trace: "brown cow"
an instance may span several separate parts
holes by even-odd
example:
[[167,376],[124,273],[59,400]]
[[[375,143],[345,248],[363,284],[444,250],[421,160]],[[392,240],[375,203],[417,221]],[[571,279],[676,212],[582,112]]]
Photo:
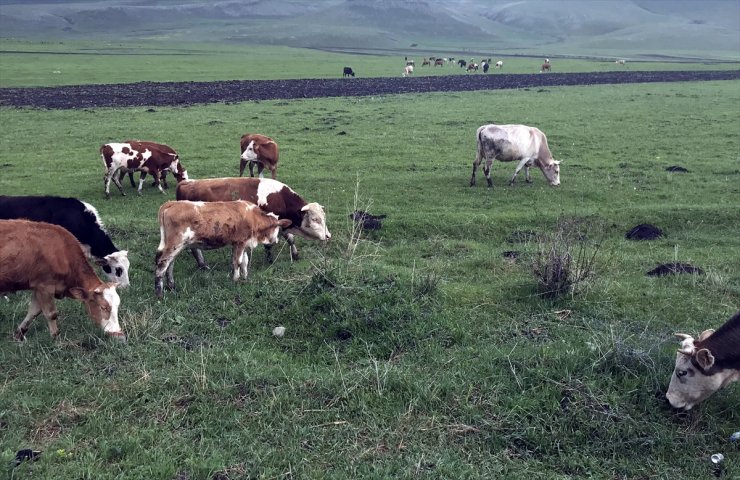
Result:
[[171,171],[175,176],[178,182],[188,179],[187,172],[181,164],[178,154],[169,146],[152,142],[142,141],[129,141],[122,143],[109,143],[101,146],[100,151],[106,171],[104,178],[106,198],[110,198],[109,187],[111,179],[120,190],[121,194],[125,196],[120,180],[125,172],[141,171],[141,175],[137,194],[140,196],[146,174],[151,173],[160,192],[164,193],[162,183],[167,189],[166,172]]
[[108,335],[126,340],[118,321],[119,296],[116,291],[117,283],[105,283],[100,280],[89,263],[80,244],[71,233],[59,226],[46,223],[23,220],[0,220],[0,266],[0,292],[12,292],[23,290],[33,290],[27,314],[14,333],[16,340],[23,340],[33,319],[42,312],[47,320],[51,337],[56,338],[59,333],[57,322],[58,314],[53,298],[74,298],[84,303],[90,316]]
[[541,65],[541,69],[540,73],[546,72],[550,72],[551,70],[551,66],[549,58],[546,58],[544,63]]
[[437,66],[444,66],[445,60],[442,58],[437,58],[436,60],[435,58],[434,64],[435,68]]
[[[263,211],[276,214],[278,218],[291,220],[292,225],[282,233],[289,245],[292,259],[298,259],[298,251],[294,243],[293,235],[297,234],[310,239],[328,241],[331,237],[326,225],[326,217],[323,207],[317,203],[308,203],[288,186],[274,179],[240,178],[220,178],[192,180],[178,184],[176,192],[176,200],[207,201],[224,201],[240,199],[257,204]],[[207,268],[201,253],[197,249],[192,251],[201,268]],[[270,247],[266,245],[268,260],[271,260]]]
[[259,177],[263,176],[263,169],[266,168],[271,172],[271,178],[276,180],[276,173],[279,156],[279,151],[278,146],[272,138],[259,134],[253,134],[247,133],[242,136],[240,142],[241,148],[240,173],[239,177],[243,176],[245,165],[249,166],[250,177],[254,177],[253,166],[257,163]]
[[155,258],[155,292],[160,298],[163,294],[162,277],[167,273],[167,287],[174,290],[173,265],[174,259],[183,248],[194,245],[200,248],[213,249],[231,245],[232,249],[233,281],[238,281],[242,276],[246,281],[248,272],[248,255],[246,248],[252,249],[259,244],[271,244],[277,242],[280,229],[288,227],[292,223],[288,219],[279,220],[276,215],[264,212],[254,204],[240,200],[225,202],[206,202],[172,201],[167,202],[160,207],[158,216],[160,228],[161,239]]

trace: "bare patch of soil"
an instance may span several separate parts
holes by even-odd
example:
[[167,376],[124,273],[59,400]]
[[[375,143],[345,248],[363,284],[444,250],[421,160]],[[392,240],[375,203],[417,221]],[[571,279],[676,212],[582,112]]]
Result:
[[656,267],[652,270],[646,273],[647,276],[661,276],[677,274],[704,274],[704,272],[701,268],[685,263],[670,263],[666,264],[662,264]]

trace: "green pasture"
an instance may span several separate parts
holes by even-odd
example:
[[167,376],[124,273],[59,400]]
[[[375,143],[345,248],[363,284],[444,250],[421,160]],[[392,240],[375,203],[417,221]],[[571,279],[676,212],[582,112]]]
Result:
[[[673,332],[695,333],[720,326],[740,307],[740,81],[531,89],[261,102],[176,108],[54,110],[0,109],[0,193],[72,195],[96,205],[116,244],[131,253],[131,288],[121,291],[120,321],[130,340],[124,345],[103,337],[76,301],[59,300],[61,336],[51,342],[44,319],[37,319],[23,345],[9,339],[27,309],[27,292],[0,301],[0,469],[23,447],[43,450],[39,461],[16,468],[11,478],[167,479],[256,478],[511,478],[519,479],[626,478],[737,478],[740,474],[740,447],[727,438],[740,428],[740,390],[733,384],[687,414],[676,414],[663,402],[677,345]],[[126,184],[127,197],[103,198],[101,143],[145,138],[174,146],[192,178],[232,176],[238,172],[239,138],[246,131],[271,135],[282,148],[278,176],[305,198],[325,205],[332,241],[325,245],[298,239],[302,260],[292,263],[282,243],[275,263],[267,265],[261,248],[253,252],[248,282],[235,284],[230,279],[228,250],[205,252],[213,269],[198,272],[190,255],[182,253],[174,266],[178,292],[154,298],[154,253],[160,238],[155,214],[163,201],[175,198],[172,188],[164,197],[147,184],[141,198]],[[477,126],[490,122],[530,124],[545,131],[555,158],[563,160],[560,188],[548,187],[541,172],[532,170],[532,183],[507,184],[515,165],[493,165],[494,189],[487,189],[480,170],[476,187],[469,186]],[[156,53],[157,69],[112,68],[89,78],[91,82],[198,79],[332,76],[347,58],[314,52],[316,65],[256,72],[246,60],[260,51],[232,50],[219,60],[198,54],[187,62]],[[571,293],[552,301],[538,297],[531,269],[541,239],[559,228],[596,254],[592,274]],[[81,83],[87,73],[65,71],[77,57],[81,67],[132,65],[140,56],[45,57],[18,74],[19,56],[2,54],[3,85]],[[400,74],[398,58],[351,57],[360,75]],[[357,235],[347,215],[356,208],[387,215],[381,230]],[[644,274],[659,264],[675,261],[699,265],[706,273],[655,278]],[[667,236],[652,242],[629,242],[623,234],[639,223],[657,224]],[[271,48],[272,55],[295,58],[308,52]],[[707,457],[720,451],[727,459],[717,471]],[[287,327],[283,339],[270,335],[276,325]],[[521,254],[514,263],[501,255],[514,249]],[[685,166],[690,173],[668,173],[671,165]],[[571,61],[573,70],[600,64]],[[50,77],[58,57],[63,73]],[[511,60],[522,72],[526,59]]]
[[[354,55],[280,46],[248,45],[241,46],[210,43],[181,44],[161,42],[140,43],[84,42],[46,42],[0,39],[0,87],[23,86],[48,86],[82,84],[181,81],[247,80],[304,78],[341,78],[344,65],[352,67],[358,77],[377,77],[402,76],[405,56],[416,61],[414,76],[484,74],[467,72],[455,64],[448,64],[443,67],[422,66],[422,58],[432,56],[453,57],[479,63],[482,57],[481,53],[461,52],[386,52],[382,54]],[[628,57],[626,65],[616,65],[612,59],[551,58],[553,72],[588,72],[646,70],[702,70],[737,69],[740,64],[711,62],[683,63],[633,61]],[[498,59],[504,62],[503,70],[491,68],[487,74],[510,73],[538,73],[544,58],[499,56],[493,51],[486,54],[495,63]]]

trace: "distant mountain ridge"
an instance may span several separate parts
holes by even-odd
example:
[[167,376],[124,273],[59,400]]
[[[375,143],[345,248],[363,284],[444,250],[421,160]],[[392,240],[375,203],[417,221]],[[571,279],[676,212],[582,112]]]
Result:
[[217,0],[213,2],[190,0],[108,0],[102,1],[0,0],[0,35],[5,37],[51,39],[146,39],[212,41],[277,44],[318,48],[379,48],[404,49],[413,44],[432,49],[447,45],[452,48],[495,47],[498,51],[582,53],[609,55],[624,52],[673,55],[702,53],[710,57],[740,59],[740,0],[451,0]]

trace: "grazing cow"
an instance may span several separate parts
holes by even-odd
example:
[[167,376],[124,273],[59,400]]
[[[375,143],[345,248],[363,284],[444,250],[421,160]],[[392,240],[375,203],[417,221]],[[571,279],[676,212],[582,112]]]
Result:
[[500,61],[500,60],[495,63],[495,68],[499,68],[502,69],[503,65],[503,61]]
[[457,62],[460,67],[461,68],[465,68],[467,64],[467,62],[465,60],[461,59]]
[[483,62],[482,65],[483,72],[486,73],[488,72],[490,65],[488,62]]
[[43,312],[53,339],[59,335],[57,323],[58,314],[54,298],[74,298],[83,302],[89,315],[108,335],[126,340],[118,321],[118,309],[120,302],[115,283],[105,283],[100,280],[85,257],[82,246],[65,228],[47,223],[24,220],[0,220],[0,266],[0,292],[13,292],[23,290],[33,290],[27,314],[16,330],[14,336],[18,340],[24,340],[32,320]]
[[22,219],[59,225],[69,231],[80,243],[86,256],[95,258],[95,263],[101,267],[110,281],[118,283],[120,287],[129,287],[129,262],[126,250],[120,250],[115,246],[106,232],[96,209],[91,205],[74,198],[69,198],[49,196],[6,196],[0,195],[0,219]]
[[171,171],[179,182],[187,179],[187,172],[181,164],[178,154],[169,146],[145,141],[129,141],[122,143],[109,143],[101,146],[100,152],[106,171],[104,179],[106,197],[110,199],[109,187],[111,179],[120,190],[121,194],[125,196],[118,174],[137,170],[141,172],[138,192],[140,196],[146,174],[151,172],[161,193],[165,193],[162,186],[167,187],[166,178],[166,171]]
[[468,72],[473,71],[477,71],[479,67],[478,68],[478,64],[474,63],[470,63],[469,65],[468,63],[467,70]]
[[548,146],[547,139],[544,133],[537,128],[524,125],[498,125],[490,124],[479,127],[477,131],[477,155],[474,162],[470,185],[474,187],[476,171],[481,161],[485,159],[484,173],[487,179],[489,189],[494,186],[490,174],[491,166],[494,159],[504,162],[514,161],[519,162],[509,184],[514,185],[515,177],[524,166],[527,183],[531,183],[529,172],[529,168],[534,165],[541,169],[546,178],[551,185],[556,186],[560,184],[560,161],[554,160]]
[[551,71],[551,66],[549,58],[546,58],[544,63],[541,65],[541,69],[540,73],[547,72]]
[[240,172],[239,177],[243,175],[244,169],[247,163],[249,167],[250,177],[254,177],[253,167],[256,162],[257,165],[259,178],[263,176],[263,169],[266,168],[271,172],[271,178],[276,179],[276,172],[279,156],[279,151],[278,146],[272,138],[259,134],[253,134],[247,133],[242,136],[240,140],[241,149]]
[[422,62],[422,67],[425,66],[431,66],[431,64],[429,60],[425,58]]
[[414,70],[414,67],[411,65],[407,65],[404,69],[403,74],[402,72],[402,77],[407,77],[413,74]]
[[735,315],[717,330],[705,330],[697,340],[687,334],[676,334],[682,341],[677,354],[674,372],[671,378],[666,397],[673,408],[689,410],[720,389],[740,379],[740,310]]
[[442,58],[437,58],[434,62],[434,66],[444,66],[445,60]]
[[[328,241],[331,237],[326,225],[326,217],[323,207],[317,203],[308,203],[287,185],[274,180],[241,177],[243,178],[221,178],[194,180],[178,184],[176,195],[177,200],[206,201],[225,201],[239,199],[254,203],[266,212],[275,214],[281,219],[288,219],[292,221],[291,227],[283,231],[283,235],[290,246],[291,259],[298,259],[298,251],[294,242],[294,233],[309,239]],[[201,252],[193,248],[193,253],[200,268],[207,268]],[[268,261],[272,259],[270,247],[266,244],[266,253]]]
[[350,76],[355,77],[355,74],[352,68],[350,67],[344,67],[343,70],[343,79],[344,77],[348,77]]
[[415,64],[414,60],[406,60],[406,61],[405,65],[408,66],[415,66]]
[[616,64],[621,65],[625,65],[626,61],[623,59],[619,59],[615,61]]
[[203,249],[213,249],[232,245],[232,254],[233,280],[238,281],[242,276],[246,281],[248,273],[248,254],[246,247],[251,250],[259,244],[272,244],[277,242],[280,229],[288,227],[292,221],[286,219],[278,220],[277,215],[264,212],[255,204],[241,200],[222,202],[168,201],[160,207],[158,215],[161,237],[155,259],[155,292],[160,298],[163,294],[162,279],[166,272],[168,289],[174,290],[173,261],[182,249],[193,245]]

